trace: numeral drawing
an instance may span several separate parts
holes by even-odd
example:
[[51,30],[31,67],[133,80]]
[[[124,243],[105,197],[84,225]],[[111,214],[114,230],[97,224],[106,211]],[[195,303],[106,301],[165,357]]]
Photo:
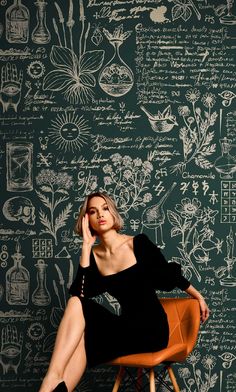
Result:
[[0,363],[2,367],[4,376],[12,369],[16,375],[18,372],[18,368],[20,364],[22,355],[23,336],[22,332],[18,333],[16,326],[12,326],[8,324],[8,325],[2,328],[1,335],[1,348]]
[[[79,43],[79,51],[78,58],[73,49],[72,29],[74,24],[73,15],[73,2],[70,0],[70,4],[68,20],[66,24],[69,30],[70,42],[67,42],[64,17],[59,5],[55,2],[59,18],[59,22],[62,28],[62,33],[60,33],[56,20],[53,17],[53,25],[59,41],[59,46],[54,45],[52,48],[50,58],[52,63],[56,68],[56,70],[49,72],[44,79],[43,86],[44,90],[59,91],[63,93],[66,100],[73,104],[88,102],[94,95],[93,90],[96,84],[96,80],[93,74],[101,68],[104,57],[104,51],[100,50],[86,51],[86,43],[91,25],[89,23],[84,36],[85,26],[85,20],[84,9],[82,0],[79,1],[80,7],[80,11],[81,33],[78,41]],[[61,40],[61,34],[63,38]]]
[[7,177],[7,190],[13,192],[20,192],[31,191],[33,188],[33,182],[32,167],[33,163],[32,159],[33,153],[33,143],[26,143],[8,142],[6,146],[6,163],[7,169],[6,173]]
[[36,182],[40,187],[42,192],[36,191],[38,196],[44,205],[49,211],[48,216],[41,208],[39,214],[40,221],[44,227],[41,231],[41,233],[47,233],[52,235],[55,241],[56,246],[57,244],[57,231],[64,226],[66,221],[70,215],[72,208],[72,203],[68,203],[66,207],[55,218],[55,211],[58,206],[62,203],[69,199],[69,194],[67,190],[71,188],[73,184],[71,176],[64,172],[60,173],[56,173],[54,170],[48,169],[43,169],[36,178]]
[[34,225],[35,223],[35,208],[30,200],[27,198],[19,196],[15,196],[15,197],[8,199],[4,204],[2,210],[3,210],[3,214],[7,220],[12,221],[22,221],[27,225]]

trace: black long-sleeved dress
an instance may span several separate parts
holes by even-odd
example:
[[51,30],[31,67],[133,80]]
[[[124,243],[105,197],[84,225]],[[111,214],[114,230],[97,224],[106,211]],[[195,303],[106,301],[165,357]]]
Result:
[[[148,238],[145,234],[139,234],[133,238],[134,252],[137,263],[117,273],[103,276],[99,271],[92,252],[89,267],[79,267],[76,277],[69,290],[69,294],[80,297],[82,303],[85,320],[85,346],[88,366],[91,367],[106,362],[119,356],[136,353],[157,351],[168,346],[169,327],[166,314],[156,294],[155,289],[169,291],[177,287],[185,291],[191,283],[181,275],[181,265],[174,262],[168,263],[159,250]],[[120,305],[121,311],[119,315],[113,313],[95,301],[94,297],[106,292],[116,298]]]

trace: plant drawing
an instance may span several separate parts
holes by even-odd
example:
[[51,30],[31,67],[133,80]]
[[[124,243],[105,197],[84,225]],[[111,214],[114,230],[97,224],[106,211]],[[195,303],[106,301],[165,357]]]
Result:
[[[104,50],[98,50],[86,51],[86,44],[90,28],[90,24],[89,22],[85,33],[85,20],[83,0],[79,0],[80,10],[81,34],[80,32],[78,55],[74,52],[72,30],[75,23],[73,16],[73,2],[70,0],[68,18],[66,25],[60,6],[55,2],[56,7],[62,32],[60,33],[56,20],[53,17],[53,25],[59,42],[59,46],[55,45],[51,48],[50,59],[52,63],[56,68],[55,70],[51,71],[45,76],[43,84],[44,90],[61,91],[64,95],[65,99],[69,101],[71,104],[84,103],[88,102],[94,95],[93,89],[96,84],[96,80],[93,74],[101,68],[104,58]],[[69,40],[67,39],[65,26],[69,31]]]
[[215,95],[207,92],[202,97],[202,104],[209,109],[203,113],[200,107],[195,105],[200,98],[200,92],[195,88],[187,91],[186,98],[192,105],[192,109],[187,106],[180,106],[178,109],[179,113],[182,117],[185,125],[180,130],[179,136],[183,144],[184,161],[172,166],[171,173],[178,172],[182,173],[186,168],[187,164],[194,160],[195,164],[203,169],[208,169],[214,166],[207,158],[214,153],[216,149],[216,143],[211,144],[215,132],[208,129],[215,124],[218,115],[215,110],[212,114],[211,110],[215,103]]
[[171,237],[181,235],[180,247],[177,247],[180,253],[181,257],[173,257],[172,259],[182,265],[187,279],[191,279],[193,271],[199,281],[201,281],[201,277],[195,266],[195,263],[203,263],[207,264],[210,260],[209,252],[214,249],[216,249],[217,253],[221,252],[222,242],[218,238],[213,242],[214,231],[209,227],[209,223],[215,224],[215,217],[219,211],[213,210],[209,207],[205,207],[201,208],[201,202],[196,198],[191,199],[185,198],[180,202],[182,203],[175,206],[176,213],[170,210],[167,211],[167,216],[170,223],[173,226],[171,230]]
[[36,183],[41,187],[41,192],[36,190],[38,196],[44,205],[49,211],[49,215],[41,209],[40,210],[39,215],[40,221],[45,228],[41,230],[40,234],[48,233],[48,234],[52,235],[55,240],[55,244],[57,245],[57,231],[64,226],[72,210],[72,203],[68,203],[66,207],[55,217],[55,212],[58,206],[62,203],[69,199],[69,195],[67,190],[70,189],[73,184],[71,175],[70,177],[66,172],[57,173],[53,170],[49,169],[43,169],[36,178]]
[[150,188],[146,185],[150,183],[151,177],[151,173],[153,170],[153,165],[148,159],[143,162],[141,158],[137,158],[133,159],[127,155],[122,157],[119,153],[111,155],[111,164],[106,164],[103,168],[103,170],[106,175],[104,178],[104,188],[100,188],[100,189],[112,195],[118,207],[123,214],[128,218],[128,213],[132,208],[137,211],[141,207],[145,207],[148,202],[153,198],[150,192],[145,192]]

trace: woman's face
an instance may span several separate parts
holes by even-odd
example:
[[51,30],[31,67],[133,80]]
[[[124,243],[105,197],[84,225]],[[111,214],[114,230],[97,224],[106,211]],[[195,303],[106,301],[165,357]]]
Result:
[[114,224],[114,219],[112,215],[109,210],[108,206],[105,199],[101,198],[103,197],[96,196],[91,198],[88,203],[87,213],[88,213],[90,227],[99,235],[113,228]]

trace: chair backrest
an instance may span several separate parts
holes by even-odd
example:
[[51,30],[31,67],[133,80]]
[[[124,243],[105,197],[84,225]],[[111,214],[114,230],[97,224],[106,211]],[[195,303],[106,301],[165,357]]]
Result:
[[200,325],[200,309],[198,300],[193,298],[160,298],[160,301],[163,306],[168,317],[169,329],[170,327],[169,336],[169,340],[168,347],[176,343],[185,343],[187,346],[187,355],[191,352],[196,342]]

